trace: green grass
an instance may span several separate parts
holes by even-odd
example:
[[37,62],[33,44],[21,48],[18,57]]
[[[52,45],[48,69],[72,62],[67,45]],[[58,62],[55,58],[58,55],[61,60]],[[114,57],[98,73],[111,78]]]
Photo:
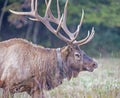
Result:
[[[120,98],[120,59],[118,58],[104,58],[100,59],[97,59],[99,65],[98,69],[97,69],[93,72],[81,72],[77,78],[74,78],[69,81],[65,80],[64,80],[63,84],[56,88],[50,91],[44,91],[46,98]],[[15,98],[31,98],[25,93],[21,94],[15,94]]]

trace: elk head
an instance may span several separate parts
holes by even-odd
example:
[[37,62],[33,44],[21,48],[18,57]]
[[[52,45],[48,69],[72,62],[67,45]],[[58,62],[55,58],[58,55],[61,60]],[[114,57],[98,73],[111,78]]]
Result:
[[[80,48],[80,46],[87,43],[94,37],[94,34],[95,32],[93,27],[91,31],[92,32],[88,31],[87,37],[79,41],[76,40],[76,39],[78,35],[83,21],[84,15],[84,10],[82,10],[82,14],[81,19],[76,31],[71,33],[68,29],[66,25],[66,21],[67,11],[68,0],[66,0],[66,4],[65,5],[63,14],[61,15],[60,11],[59,2],[58,0],[57,1],[57,8],[58,18],[54,17],[50,8],[51,2],[53,0],[46,1],[48,0],[45,0],[46,5],[46,9],[44,17],[42,17],[38,14],[37,9],[38,4],[37,0],[31,0],[31,11],[29,12],[18,12],[11,10],[9,11],[11,12],[18,15],[25,15],[30,16],[30,20],[42,22],[50,31],[60,39],[67,43],[67,46],[64,47],[60,49],[60,51],[61,57],[57,57],[60,58],[62,58],[62,62],[65,61],[66,61],[66,65],[69,66],[70,69],[72,73],[73,74],[69,76],[75,76],[77,75],[79,71],[89,71],[91,72],[95,69],[93,68],[97,68],[97,63],[91,58],[84,53]],[[52,22],[58,25],[56,30],[50,23],[51,22]],[[68,37],[64,36],[60,31],[60,29],[64,30],[64,31]]]

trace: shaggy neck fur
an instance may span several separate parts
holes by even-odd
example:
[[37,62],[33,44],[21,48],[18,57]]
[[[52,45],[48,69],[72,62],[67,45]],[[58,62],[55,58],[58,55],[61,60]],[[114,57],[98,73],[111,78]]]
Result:
[[60,50],[60,48],[58,48],[56,49],[57,55],[57,63],[59,64],[57,64],[60,70],[60,75],[61,73],[62,77],[66,77],[66,73],[64,69],[63,62]]
[[[70,66],[70,61],[68,59],[68,54],[70,54],[65,52],[67,52],[65,48],[67,47],[62,47],[64,48],[59,49],[61,48],[55,49],[48,49],[46,50],[50,52],[46,54],[47,59],[47,62],[44,62],[47,64],[41,66],[47,67],[46,68],[45,67],[46,71],[44,69],[44,75],[40,75],[39,76],[40,78],[38,79],[42,80],[41,82],[43,90],[44,89],[45,89],[49,90],[54,88],[60,85],[61,84],[62,84],[63,79],[68,78],[66,79],[71,79],[71,78],[73,74],[72,75],[72,70]],[[44,79],[42,79],[43,77],[44,76]],[[49,53],[49,56],[47,56],[48,55]],[[41,74],[41,72],[39,73]],[[43,81],[44,80],[46,81]]]
[[68,69],[69,68],[65,65],[67,64],[63,57],[62,56],[61,52],[60,50],[62,49],[57,48],[59,49],[52,49],[46,48],[42,50],[44,51],[39,53],[43,53],[38,55],[41,55],[39,59],[39,64],[41,64],[36,67],[40,67],[35,70],[38,70],[39,68],[39,71],[35,71],[40,73],[37,73],[39,84],[37,85],[41,85],[41,88],[49,90],[54,88],[61,84],[63,80],[63,79],[67,77]]
[[57,55],[57,59],[58,65],[62,71],[63,63],[61,55],[60,48],[58,48],[56,49]]
[[[2,82],[3,80],[4,84],[5,87],[10,86],[8,87],[12,93],[19,92],[27,91],[29,94],[33,91],[37,89],[41,90],[45,89],[49,90],[54,88],[61,84],[64,78],[66,78],[71,74],[69,74],[71,70],[70,71],[68,60],[66,55],[68,54],[66,51],[65,47],[64,47],[60,49],[53,49],[45,48],[41,46],[38,46],[28,42],[28,41],[20,39],[13,39],[0,43],[0,45],[3,47],[0,49],[4,49],[5,52],[8,51],[7,53],[6,60],[7,62],[4,64],[3,62],[0,66],[3,67],[3,72],[1,69],[0,73],[2,72],[4,75],[4,77],[2,76],[1,75],[2,79],[0,82],[0,86],[1,85],[3,84]],[[7,73],[10,73],[10,76],[6,76],[9,74],[4,73],[5,69],[6,68],[7,68]],[[6,66],[6,63],[9,64],[9,69],[8,67],[4,67]],[[1,57],[2,55],[4,56],[5,54],[6,53],[1,53]],[[15,59],[10,57],[15,56]],[[62,60],[58,61],[60,60],[57,58],[61,58]],[[56,55],[62,55],[60,56],[56,57],[58,56]],[[59,64],[57,64],[61,62],[63,63]],[[8,63],[8,60],[9,61],[11,62]],[[12,59],[13,63],[11,61]],[[14,78],[13,76],[14,73]],[[12,70],[12,74],[11,72]]]

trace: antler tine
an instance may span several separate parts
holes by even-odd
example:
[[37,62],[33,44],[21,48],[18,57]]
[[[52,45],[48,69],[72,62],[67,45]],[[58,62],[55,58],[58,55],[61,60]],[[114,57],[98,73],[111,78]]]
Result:
[[[35,12],[37,12],[38,2],[38,0],[36,0],[35,2],[35,6],[34,9],[35,7]],[[32,1],[33,1],[34,0],[32,0]],[[33,2],[33,4],[34,4],[34,3]]]
[[[60,12],[59,1],[57,0],[57,8],[58,16],[59,17],[55,18],[52,13],[50,8],[51,2],[53,0],[49,0],[49,2],[46,1],[48,0],[45,0],[47,8],[46,9],[46,13],[45,18],[46,16],[49,20],[50,21],[55,23],[59,25],[58,26],[56,30],[53,30],[52,26],[48,23],[48,26],[47,26],[52,33],[53,33],[59,38],[64,41],[68,43],[69,41],[70,43],[70,40],[66,38],[66,37],[61,34],[60,33],[59,31],[61,27],[64,17],[64,16],[63,14],[60,18]],[[49,14],[49,18],[48,16]]]
[[57,0],[57,9],[58,15],[58,19],[60,19],[60,10],[59,1]]
[[10,9],[9,10],[10,12],[17,15],[25,15],[34,16],[33,13],[29,12],[20,12],[14,11]]
[[57,23],[59,23],[60,18],[58,19],[53,16],[55,15],[53,15],[51,10],[50,7],[52,0],[49,0],[47,3],[47,0],[45,0],[46,6],[47,7],[45,17],[49,19],[49,21]]
[[57,28],[55,32],[53,32],[57,37],[68,43],[71,41],[68,39],[59,32],[59,30],[60,30],[63,19],[64,15],[62,14],[60,21]]
[[[46,0],[45,0],[46,4],[47,9],[46,7],[45,17],[47,17],[49,16],[47,15],[51,13],[50,7],[51,3],[52,0],[49,0],[48,4]],[[49,12],[50,12],[50,13],[49,13]]]
[[58,33],[61,27],[61,26],[63,19],[63,14],[60,20],[60,22],[57,28],[56,33]]
[[[49,14],[49,19],[52,23],[53,22],[59,23],[61,17],[60,12],[60,10],[59,1],[57,0],[57,11],[58,17],[56,18],[54,17],[50,8],[50,5],[48,6],[47,0],[45,0],[45,1],[47,8],[46,12],[47,16],[46,14],[47,18]],[[51,5],[51,0],[49,0],[49,1]]]
[[64,9],[64,19],[63,20],[65,26],[66,24],[67,11],[68,1],[69,0],[66,0],[66,3]]
[[66,18],[67,16],[67,12],[68,0],[66,0],[66,3],[64,9],[64,16],[62,26],[63,29],[70,39],[70,40],[74,39],[74,35],[69,31],[66,25],[66,22],[67,18]]
[[82,8],[82,14],[79,25],[78,25],[77,29],[74,33],[74,39],[71,41],[74,42],[75,41],[80,31],[82,23],[83,23],[84,15],[84,10]]
[[35,7],[34,6],[34,0],[31,0],[31,11],[33,12]]
[[67,17],[66,19],[67,15],[67,10],[68,0],[66,0],[66,3],[64,9],[64,17],[62,27],[66,34],[67,34],[71,41],[70,43],[73,43],[76,39],[78,35],[83,21],[84,15],[84,10],[82,10],[82,16],[79,24],[76,31],[72,33],[69,31],[66,25],[66,23]]
[[[18,15],[28,15],[33,17],[35,14],[36,13],[35,10],[36,7],[35,6],[38,6],[36,5],[34,6],[34,1],[35,0],[31,0],[31,11],[29,12],[20,12],[14,11],[10,9],[8,10],[12,13]],[[38,0],[36,0],[36,1],[37,1]]]
[[60,33],[59,31],[62,26],[63,20],[65,16],[63,13],[61,17],[60,14],[60,10],[59,1],[57,0],[57,10],[58,16],[59,17],[55,18],[52,13],[50,8],[51,0],[49,0],[48,4],[47,1],[45,1],[47,6],[46,14],[47,12],[49,15],[48,20],[49,18],[49,21],[53,22],[57,24],[58,24],[58,25],[57,29],[52,32],[53,33],[58,37],[64,41],[68,43],[69,41],[70,43],[70,40],[61,34]]
[[94,36],[95,33],[94,26],[91,31],[91,34],[89,30],[88,33],[87,37],[79,41],[77,41],[74,43],[79,45],[79,46],[87,43],[92,40],[92,39]]

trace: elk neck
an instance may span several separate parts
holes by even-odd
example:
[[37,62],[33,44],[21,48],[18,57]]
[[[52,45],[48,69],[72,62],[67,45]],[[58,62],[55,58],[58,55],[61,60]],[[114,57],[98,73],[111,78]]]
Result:
[[62,68],[63,66],[63,61],[61,55],[60,48],[58,48],[56,49],[57,55],[57,62],[59,67]]
[[66,72],[64,66],[63,61],[60,50],[62,48],[58,48],[56,49],[57,57],[57,63],[58,67],[60,70],[60,74],[64,77],[66,77]]

